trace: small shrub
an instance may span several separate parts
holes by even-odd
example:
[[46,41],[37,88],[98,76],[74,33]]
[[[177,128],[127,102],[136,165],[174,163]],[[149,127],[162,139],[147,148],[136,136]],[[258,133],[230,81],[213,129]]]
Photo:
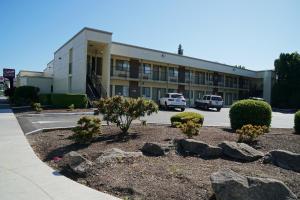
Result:
[[114,123],[120,128],[123,134],[126,134],[133,120],[137,119],[146,115],[150,115],[153,113],[158,111],[158,106],[154,101],[141,98],[133,99],[135,98],[129,98],[121,96],[114,96],[108,98],[100,99],[97,105],[99,112],[103,114],[106,121]]
[[15,89],[13,95],[11,99],[14,104],[19,105],[30,105],[34,102],[37,102],[38,100],[38,96],[39,88],[31,86],[21,86],[16,88]]
[[40,103],[34,103],[33,102],[32,107],[36,112],[41,112],[43,110]]
[[51,96],[51,94],[41,94],[37,97],[39,98],[39,102],[43,105],[52,105]]
[[100,134],[101,134],[101,121],[100,119],[96,117],[92,117],[84,116],[79,119],[76,127],[72,129],[74,133],[71,138],[72,139],[77,142],[82,143],[87,143],[91,142],[94,137]]
[[188,121],[184,123],[180,123],[180,125],[176,126],[180,128],[183,134],[187,135],[188,138],[192,138],[194,136],[198,135],[200,130],[201,126],[198,122],[196,122],[193,120],[188,120]]
[[250,124],[254,125],[265,126],[269,127],[271,122],[271,117],[272,113],[271,106],[267,103],[263,101],[251,100],[247,99],[249,100],[242,100],[238,101],[231,106],[229,113],[231,128],[234,130],[239,129],[244,125]]
[[171,117],[171,119],[170,119],[172,127],[176,127],[182,123],[186,123],[186,122],[191,120],[196,123],[200,124],[202,127],[204,120],[204,116],[198,113],[192,112],[184,112],[177,114]]
[[294,120],[294,129],[297,134],[300,134],[300,109],[299,111],[295,113]]
[[257,137],[264,134],[264,133],[269,132],[269,130],[267,126],[261,126],[248,124],[243,126],[242,127],[241,129],[237,129],[236,132],[239,136],[238,142],[250,143],[256,140]]
[[39,97],[39,102],[43,105],[51,105],[58,108],[69,108],[70,105],[73,104],[75,108],[86,108],[88,104],[88,100],[86,94],[68,94],[60,93],[62,94],[55,93],[51,93],[53,94],[40,94]]
[[70,104],[72,105],[68,106],[68,110],[73,111],[75,107],[74,104]]

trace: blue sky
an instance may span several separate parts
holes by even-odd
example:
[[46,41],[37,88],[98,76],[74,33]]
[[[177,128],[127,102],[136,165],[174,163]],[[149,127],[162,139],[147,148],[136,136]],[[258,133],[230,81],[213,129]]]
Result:
[[0,75],[3,67],[11,67],[17,70],[23,69],[30,70],[42,70],[53,57],[54,51],[81,29],[86,26],[113,32],[113,41],[127,43],[176,53],[179,42],[183,45],[185,55],[233,65],[242,65],[254,70],[273,69],[273,62],[281,52],[289,52],[300,51],[300,29],[299,25],[300,17],[300,0],[183,0],[179,1],[173,0],[112,0],[106,1],[94,0],[0,0]]

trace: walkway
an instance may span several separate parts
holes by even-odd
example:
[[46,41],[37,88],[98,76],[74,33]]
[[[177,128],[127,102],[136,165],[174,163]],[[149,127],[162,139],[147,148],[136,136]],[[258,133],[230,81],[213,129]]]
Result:
[[40,160],[35,154],[26,139],[15,117],[4,98],[0,96],[0,178],[0,199],[3,200],[68,200],[77,200],[113,200],[118,198],[97,191],[77,183],[59,174]]

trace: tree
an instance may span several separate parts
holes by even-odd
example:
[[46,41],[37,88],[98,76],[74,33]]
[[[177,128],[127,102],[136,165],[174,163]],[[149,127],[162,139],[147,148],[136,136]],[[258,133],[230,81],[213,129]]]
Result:
[[278,59],[275,60],[274,64],[275,68],[276,80],[272,90],[272,105],[277,107],[284,108],[300,108],[300,54],[296,52],[292,53],[281,53]]
[[156,103],[151,100],[147,100],[142,98],[129,98],[121,96],[114,96],[112,97],[100,99],[98,103],[97,102],[97,107],[100,113],[104,114],[104,120],[114,123],[120,128],[123,134],[127,134],[129,128],[133,120],[137,119],[146,115],[149,115],[153,113],[158,111],[158,107]]

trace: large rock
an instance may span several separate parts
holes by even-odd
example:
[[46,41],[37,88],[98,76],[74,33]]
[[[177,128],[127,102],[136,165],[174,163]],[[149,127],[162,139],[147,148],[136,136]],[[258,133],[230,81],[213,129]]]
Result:
[[179,151],[181,153],[185,153],[190,154],[197,155],[204,158],[214,158],[218,157],[222,155],[222,148],[214,146],[209,145],[201,141],[199,141],[192,139],[182,139],[177,141],[177,151]]
[[63,157],[63,162],[69,166],[73,171],[74,172],[80,175],[84,175],[91,167],[93,164],[92,162],[88,160],[78,153],[74,151],[72,151],[68,153]]
[[223,154],[231,158],[236,159],[242,161],[254,161],[263,157],[264,155],[262,152],[258,151],[255,149],[244,143],[240,143],[225,141],[218,145],[218,146],[222,148],[223,152]]
[[211,180],[213,190],[216,196],[216,200],[296,200],[297,198],[283,182],[273,179],[266,178],[246,177],[236,173],[230,170],[221,170],[217,172],[212,174],[210,178]]
[[144,143],[143,147],[141,149],[142,153],[149,156],[162,156],[167,154],[168,153],[169,153],[171,145],[169,144],[164,144],[152,142],[146,142],[148,143]]
[[102,155],[97,158],[95,162],[98,164],[102,164],[107,163],[118,161],[130,158],[133,158],[142,156],[142,152],[127,152],[123,151],[120,149],[116,148],[112,148],[112,149],[107,150],[102,153]]
[[281,150],[272,150],[274,151],[270,151],[264,158],[264,163],[271,163],[277,166],[285,169],[292,170],[298,172],[300,172],[300,154],[294,153],[289,151]]

